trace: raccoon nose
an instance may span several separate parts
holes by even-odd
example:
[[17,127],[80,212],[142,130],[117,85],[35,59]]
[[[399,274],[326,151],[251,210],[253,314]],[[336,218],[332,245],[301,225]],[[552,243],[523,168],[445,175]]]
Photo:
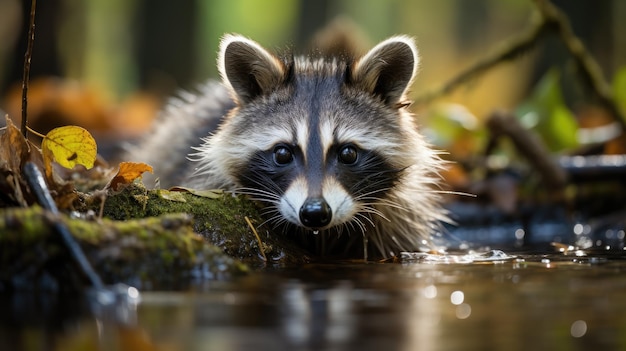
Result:
[[330,207],[326,201],[322,198],[308,198],[304,203],[300,209],[300,220],[302,223],[304,225],[311,228],[320,228],[325,226],[329,224],[332,218],[332,211]]

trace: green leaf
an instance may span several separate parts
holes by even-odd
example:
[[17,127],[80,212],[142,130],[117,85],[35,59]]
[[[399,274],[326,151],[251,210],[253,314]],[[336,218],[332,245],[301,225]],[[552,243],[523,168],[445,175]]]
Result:
[[517,109],[517,113],[523,125],[539,134],[539,135],[552,152],[556,152],[575,147],[578,145],[576,137],[578,126],[573,113],[564,103],[560,86],[560,75],[558,70],[552,69],[544,75],[532,93],[529,99],[525,102]]
[[613,87],[614,97],[618,106],[623,114],[626,114],[626,65],[618,70],[614,77],[613,82]]

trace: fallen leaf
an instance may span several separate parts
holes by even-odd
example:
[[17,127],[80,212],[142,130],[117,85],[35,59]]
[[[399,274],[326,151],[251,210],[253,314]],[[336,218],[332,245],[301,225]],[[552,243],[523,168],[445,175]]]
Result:
[[185,203],[186,201],[185,196],[184,198],[183,193],[179,192],[164,190],[159,190],[158,193],[159,197],[160,197],[166,200]]
[[67,126],[54,129],[47,133],[42,142],[42,151],[47,175],[52,173],[51,161],[55,161],[60,165],[66,168],[70,169],[79,164],[84,166],[88,169],[92,168],[96,159],[97,153],[97,146],[95,140],[88,131],[83,128],[76,126]]
[[11,200],[22,206],[27,206],[27,202],[24,197],[21,187],[22,180],[21,175],[21,165],[30,157],[30,147],[18,128],[13,123],[7,114],[6,119],[6,126],[0,135],[0,175],[2,175],[2,179],[0,179],[0,189],[7,194]]
[[153,168],[145,163],[121,162],[119,166],[119,170],[109,183],[108,188],[118,191],[120,186],[129,184],[133,182],[137,178],[141,177],[144,172],[153,172]]
[[9,171],[13,173],[21,173],[21,165],[28,156],[29,150],[28,144],[18,128],[14,124],[7,114],[6,119],[6,127],[0,137],[0,163],[0,169],[4,171]]
[[201,190],[178,186],[176,186],[169,189],[171,191],[187,192],[197,196],[202,197],[214,199],[217,199],[222,197],[224,192],[220,189]]

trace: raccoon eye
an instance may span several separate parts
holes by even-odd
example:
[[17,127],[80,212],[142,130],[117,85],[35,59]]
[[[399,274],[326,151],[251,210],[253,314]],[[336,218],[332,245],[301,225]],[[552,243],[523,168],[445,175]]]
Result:
[[274,162],[278,165],[285,165],[291,163],[293,159],[293,155],[291,151],[288,147],[282,145],[274,147],[273,156]]
[[356,149],[354,146],[350,145],[346,145],[341,148],[339,152],[339,158],[340,162],[341,162],[348,165],[353,164],[357,161],[358,154]]

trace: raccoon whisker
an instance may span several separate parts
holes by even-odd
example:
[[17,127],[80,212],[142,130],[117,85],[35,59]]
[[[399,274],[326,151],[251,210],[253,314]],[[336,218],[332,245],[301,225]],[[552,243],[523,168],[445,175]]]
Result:
[[[366,211],[362,211],[354,215],[363,218],[373,227],[375,227],[375,225],[373,221],[370,216],[367,215],[367,213],[372,213],[374,212]],[[383,216],[382,216],[383,218],[385,217]]]
[[265,199],[264,198],[260,198],[250,197],[249,199],[253,201],[260,202],[269,203],[267,204],[277,205],[278,203],[277,201]]
[[339,236],[343,235],[344,230],[346,230],[348,229],[344,226],[346,225],[341,225],[343,226],[339,226],[338,229],[338,234]]
[[453,191],[439,190],[432,190],[429,192],[433,193],[440,194],[454,195],[471,197],[475,198],[478,195],[464,192]]
[[357,217],[355,217],[355,223],[357,224],[360,229],[361,233],[365,233],[367,230],[365,223],[359,218]]
[[[362,233],[364,233],[366,232],[366,228],[365,224],[361,221],[361,219],[356,216],[349,222],[354,230],[354,224],[355,224],[359,227]],[[367,216],[362,215],[358,217],[365,217]]]
[[364,206],[361,210],[360,212],[363,214],[366,213],[368,213],[376,215],[380,217],[388,222],[390,222],[390,220],[380,211],[370,206]]
[[385,248],[383,244],[383,239],[379,231],[375,231],[374,233],[368,236],[368,240],[370,244],[371,244],[376,248],[378,252],[384,253],[385,252]]
[[[369,205],[377,205],[390,207],[398,209],[405,211],[410,211],[410,210],[389,199],[373,196],[369,196],[379,191],[371,191],[367,193],[362,194],[355,197],[355,201],[363,202]],[[384,188],[379,190],[382,191],[390,190],[392,188]]]
[[[391,170],[381,171],[369,174],[352,186],[353,189],[357,189],[361,187],[363,183],[368,182],[373,178],[382,178],[377,180],[377,182],[369,184],[366,188],[380,183],[381,182],[385,182],[389,178],[389,174],[399,173],[403,169],[393,169]],[[383,163],[378,161],[378,163],[374,163],[369,166],[363,166],[366,167],[375,167]]]
[[277,205],[279,204],[279,200],[278,199],[274,200],[275,199],[269,199],[261,197],[255,197],[253,196],[248,198],[253,201],[261,202],[276,206]]
[[288,223],[288,221],[279,213],[277,213],[277,214],[271,217],[264,222],[263,223],[269,222],[272,223],[272,229],[274,230],[281,227],[285,227],[285,232],[288,226],[284,225]]
[[381,206],[385,206],[398,209],[404,211],[409,211],[408,209],[388,199],[374,197],[368,196],[359,196],[354,199],[360,202],[364,202],[365,204],[361,206],[360,212],[369,213],[376,215],[389,222],[391,221],[379,210],[374,207],[375,205]]
[[334,230],[337,236],[338,237],[339,237],[343,234],[344,226],[345,228],[345,223],[341,223],[343,224],[340,224],[328,229],[328,231],[333,230]]
[[263,225],[271,222],[272,224],[272,228],[275,229],[275,225],[276,221],[280,220],[284,220],[284,219],[280,213],[275,207],[271,206],[269,206],[260,211],[260,215],[266,219],[258,226],[260,227]]
[[280,228],[284,228],[282,232],[286,232],[289,226],[286,226],[285,223],[286,221],[282,219],[278,218],[275,218],[278,216],[274,217],[273,218],[272,229],[275,230],[276,230]]
[[[270,222],[274,222],[272,221],[276,220],[276,215],[273,216],[267,219],[257,226],[260,227],[261,227],[266,224]],[[272,229],[275,229],[274,225],[272,225]]]
[[280,202],[280,196],[278,196],[269,192],[263,190],[249,189],[245,189],[244,188],[237,190],[237,194],[248,195],[250,200],[261,202],[273,205],[272,207],[277,207]]
[[270,199],[274,199],[279,200],[281,196],[273,192],[261,189],[244,187],[242,188],[235,188],[234,192],[242,194],[258,196],[263,196]]
[[259,174],[257,173],[252,176],[244,175],[245,178],[253,184],[258,185],[258,188],[254,188],[246,187],[249,189],[265,189],[274,194],[278,194],[282,196],[283,192],[277,184],[269,177],[265,175]]
[[390,200],[384,199],[377,199],[373,198],[373,200],[377,200],[375,201],[367,202],[368,205],[373,206],[381,206],[393,208],[407,212],[411,212],[409,211],[411,210],[394,202]]
[[259,181],[259,183],[253,183],[256,185],[252,187],[245,187],[237,188],[248,191],[252,191],[260,193],[265,193],[272,196],[279,197],[283,193],[278,187],[278,186],[268,181],[263,182],[263,180]]
[[271,215],[272,217],[280,214],[279,210],[270,206],[270,207],[265,208],[260,212],[261,216],[266,217],[270,216]]
[[382,174],[379,173],[381,172],[370,175],[369,175],[359,181],[352,186],[351,189],[352,191],[357,192],[358,189],[362,189],[360,190],[363,191],[363,189],[370,189],[374,188],[375,190],[378,185],[387,181],[387,179],[378,179],[372,182],[370,182],[374,177],[378,177]]
[[348,233],[348,235],[353,232],[356,231],[356,228],[353,223],[356,217],[352,217],[349,221],[342,223],[340,227],[339,228],[342,233],[345,229]]
[[[370,196],[375,194],[385,192],[392,189],[389,187],[387,187],[383,188],[375,189],[371,191],[358,194],[357,198],[364,198],[366,197],[375,198]],[[377,184],[372,184],[374,185],[369,185],[369,187],[371,187]]]

